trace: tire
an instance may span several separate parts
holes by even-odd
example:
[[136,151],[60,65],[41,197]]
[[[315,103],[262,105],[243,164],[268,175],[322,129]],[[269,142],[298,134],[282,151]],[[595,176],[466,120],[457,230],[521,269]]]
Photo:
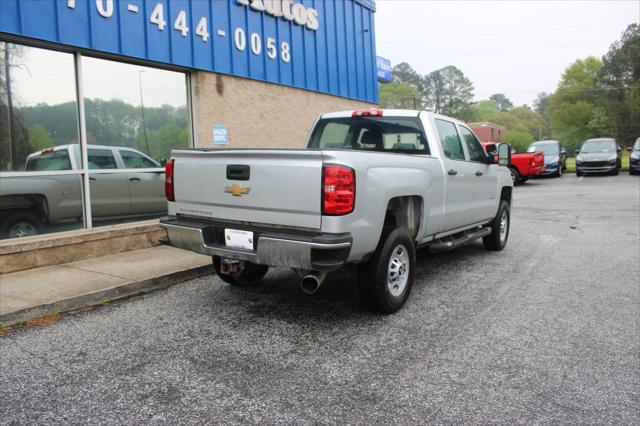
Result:
[[499,251],[505,248],[508,239],[510,228],[510,206],[504,199],[500,204],[497,214],[490,224],[493,232],[487,236],[483,237],[483,244],[486,250]]
[[41,234],[43,229],[43,223],[38,216],[28,212],[18,212],[10,214],[5,218],[0,226],[0,235],[5,238],[16,238],[32,236]]
[[555,177],[561,177],[562,175],[562,168],[560,164],[558,167],[558,171],[555,175]]
[[513,184],[513,186],[517,186],[521,184],[522,182],[522,178],[519,172],[519,171],[514,168],[509,168],[509,169],[511,173]]
[[611,173],[611,174],[615,176],[618,175],[619,175],[619,168],[614,169]]
[[416,249],[412,238],[406,230],[396,227],[389,227],[384,230],[375,252],[369,260],[358,267],[358,285],[361,298],[367,307],[372,310],[384,314],[391,314],[400,310],[409,297],[414,280],[416,259],[415,260]]
[[577,169],[576,170],[576,177],[580,177],[583,176],[583,172],[582,172]]
[[244,287],[252,286],[258,284],[266,274],[269,268],[268,266],[256,264],[246,261],[241,261],[241,271],[233,274],[225,274],[221,273],[221,258],[217,256],[213,256],[213,262],[216,273],[220,278],[222,280],[227,283],[235,286]]

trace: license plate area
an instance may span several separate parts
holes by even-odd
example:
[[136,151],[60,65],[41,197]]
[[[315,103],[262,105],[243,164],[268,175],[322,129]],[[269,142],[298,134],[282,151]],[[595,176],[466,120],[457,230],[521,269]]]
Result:
[[233,229],[228,229],[228,228],[224,230],[225,244],[228,247],[241,249],[246,250],[254,250],[254,236],[253,232]]

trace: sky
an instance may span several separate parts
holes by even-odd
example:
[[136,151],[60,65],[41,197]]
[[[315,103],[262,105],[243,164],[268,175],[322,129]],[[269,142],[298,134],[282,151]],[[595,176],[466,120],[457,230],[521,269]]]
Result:
[[629,24],[640,21],[640,0],[616,1],[519,1],[515,0],[495,1],[473,1],[377,0],[376,29],[377,54],[391,60],[392,65],[407,61],[422,75],[448,65],[455,65],[474,83],[476,100],[486,99],[494,93],[504,93],[515,105],[532,104],[538,92],[554,92],[563,72],[573,61],[592,55],[600,57],[606,53],[613,42],[620,39],[621,34]]

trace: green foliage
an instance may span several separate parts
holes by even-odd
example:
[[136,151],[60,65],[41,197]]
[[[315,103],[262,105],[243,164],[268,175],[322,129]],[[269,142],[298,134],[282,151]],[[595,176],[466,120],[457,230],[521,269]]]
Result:
[[28,133],[28,142],[32,148],[36,151],[52,146],[53,144],[52,140],[49,134],[44,127],[38,124],[34,124],[29,128]]
[[519,152],[525,151],[530,144],[534,141],[534,139],[529,132],[524,131],[520,130],[510,130],[508,129],[505,134],[503,142],[510,144]]
[[540,115],[526,107],[520,107],[514,108],[509,111],[500,111],[493,100],[482,100],[475,104],[472,109],[472,121],[477,122],[490,122],[506,127],[506,132],[502,142],[511,144],[519,151],[526,149],[531,142],[538,139],[540,128],[546,129],[547,123]]
[[505,95],[501,93],[497,93],[497,94],[492,95],[489,99],[494,102],[498,110],[503,111],[508,111],[513,108],[513,104]]
[[397,81],[379,85],[379,103],[382,108],[417,109],[421,104],[421,94],[415,87],[409,84],[404,84]]

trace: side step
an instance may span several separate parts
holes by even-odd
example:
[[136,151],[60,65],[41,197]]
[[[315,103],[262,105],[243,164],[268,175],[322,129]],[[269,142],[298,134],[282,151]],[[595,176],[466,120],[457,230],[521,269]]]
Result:
[[491,226],[485,226],[461,232],[435,241],[428,246],[430,252],[441,252],[448,251],[473,241],[491,234],[492,230]]

